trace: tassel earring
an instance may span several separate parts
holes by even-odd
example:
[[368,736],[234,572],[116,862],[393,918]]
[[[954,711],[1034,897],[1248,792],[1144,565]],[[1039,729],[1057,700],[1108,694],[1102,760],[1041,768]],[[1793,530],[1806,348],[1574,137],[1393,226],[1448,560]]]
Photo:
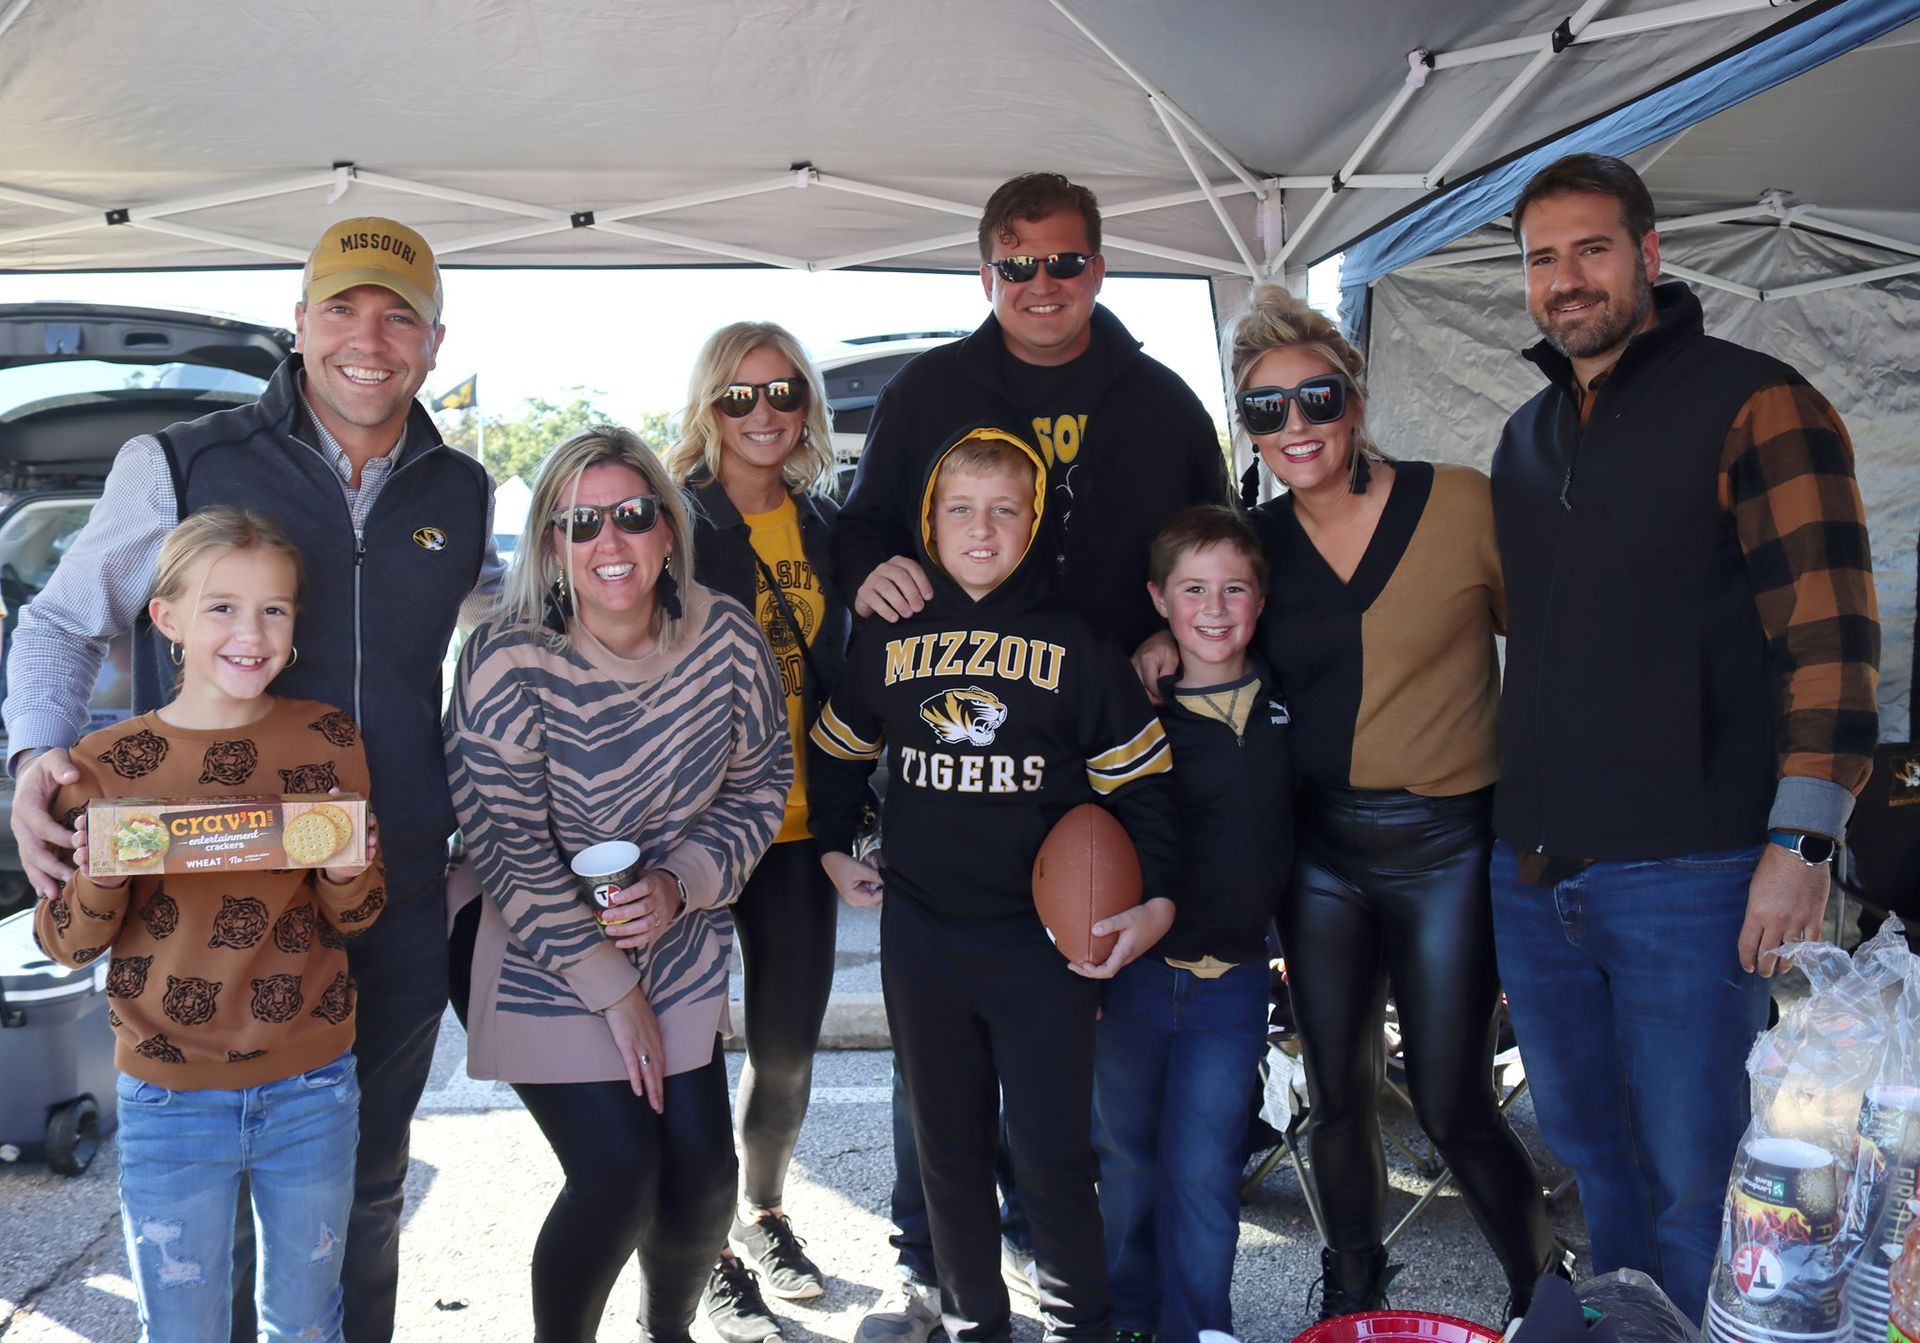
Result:
[[1351,494],[1362,494],[1366,492],[1371,473],[1370,465],[1363,450],[1356,443],[1352,449],[1352,460],[1350,466],[1349,488]]
[[682,608],[678,592],[678,585],[672,570],[672,557],[668,555],[656,584],[656,589],[659,602],[664,612],[668,618],[677,620],[682,618]]

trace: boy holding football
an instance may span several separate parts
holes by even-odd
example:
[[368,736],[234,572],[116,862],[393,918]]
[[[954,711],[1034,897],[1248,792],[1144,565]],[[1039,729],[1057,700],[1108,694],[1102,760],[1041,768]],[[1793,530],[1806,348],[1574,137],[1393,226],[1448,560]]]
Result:
[[[997,1110],[1002,1102],[1031,1229],[1048,1339],[1105,1339],[1113,1324],[1090,1133],[1098,985],[1158,940],[1172,922],[1177,855],[1165,736],[1125,658],[1099,631],[1050,597],[1033,543],[1041,528],[1046,474],[1038,454],[1016,435],[992,428],[969,431],[935,458],[924,484],[919,551],[936,595],[919,614],[889,626],[870,621],[856,633],[844,673],[812,732],[808,803],[827,872],[851,904],[874,904],[885,885],[881,970],[897,1063],[909,1094],[947,1328],[955,1339],[1000,1342],[1011,1337],[993,1180]],[[1140,855],[1146,901],[1094,926],[1119,937],[1105,962],[1070,964],[1050,945],[1031,898],[1032,862],[1051,825],[1072,806],[1097,799],[1118,815]],[[885,750],[888,766],[883,867],[869,867],[848,855],[866,775]]]
[[1151,955],[1123,967],[1107,986],[1096,1041],[1095,1133],[1117,1343],[1194,1343],[1203,1329],[1232,1333],[1229,1293],[1239,1225],[1238,1189],[1257,1065],[1265,1045],[1268,1005],[1267,931],[1292,862],[1292,784],[1287,739],[1288,714],[1270,671],[1253,660],[1248,647],[1264,602],[1268,569],[1260,540],[1236,509],[1205,505],[1181,512],[1160,532],[1149,553],[1149,592],[1180,650],[1179,671],[1160,683],[1161,721],[1179,767],[1172,777],[1183,857],[1176,920]]

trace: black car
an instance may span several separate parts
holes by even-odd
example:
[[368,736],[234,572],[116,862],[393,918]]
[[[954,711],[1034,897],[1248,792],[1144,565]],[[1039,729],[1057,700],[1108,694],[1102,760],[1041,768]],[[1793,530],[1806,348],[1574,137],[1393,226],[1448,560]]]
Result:
[[[21,610],[42,590],[91,513],[118,449],[131,437],[257,399],[274,370],[294,348],[289,330],[190,312],[59,302],[0,305],[0,594],[8,655]],[[132,710],[130,641],[124,634],[114,640],[92,694],[92,727],[125,719]],[[10,775],[0,775],[0,913],[25,900],[19,860],[10,829],[12,787]],[[11,751],[0,728],[0,753]]]

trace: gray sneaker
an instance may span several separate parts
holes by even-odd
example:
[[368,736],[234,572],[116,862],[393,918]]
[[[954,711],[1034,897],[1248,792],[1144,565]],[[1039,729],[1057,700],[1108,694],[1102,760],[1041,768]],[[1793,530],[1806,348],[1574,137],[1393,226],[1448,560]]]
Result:
[[876,1304],[876,1308],[862,1319],[852,1335],[852,1343],[924,1343],[941,1328],[939,1292],[937,1288],[910,1279],[905,1281],[891,1294]]
[[767,1292],[786,1300],[804,1300],[819,1297],[825,1291],[822,1271],[803,1251],[804,1241],[795,1235],[787,1218],[777,1214],[765,1214],[748,1224],[735,1217],[728,1236],[729,1245],[742,1261],[759,1274]]
[[780,1324],[769,1312],[758,1288],[755,1274],[736,1259],[724,1256],[714,1266],[699,1306],[720,1337],[728,1343],[759,1343],[781,1336]]

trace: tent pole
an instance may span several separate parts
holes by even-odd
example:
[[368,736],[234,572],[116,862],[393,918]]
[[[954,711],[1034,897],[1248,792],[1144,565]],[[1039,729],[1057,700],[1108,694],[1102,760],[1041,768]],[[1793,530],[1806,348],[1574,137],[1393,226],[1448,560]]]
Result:
[[573,226],[568,220],[534,222],[444,242],[434,242],[435,253],[441,257],[550,234],[569,231]]
[[[1550,40],[1508,84],[1428,173],[1428,186],[1438,186],[1451,168],[1484,134],[1487,130],[1542,73],[1558,53]],[[1607,0],[1586,0],[1579,9],[1564,21],[1571,34],[1577,39]]]
[[309,254],[308,249],[295,249],[221,232],[177,224],[167,219],[129,219],[130,226],[144,230],[244,251],[251,251],[296,264],[304,264]]
[[[1691,0],[1666,7],[1597,21],[1573,31],[1571,45],[1582,45],[1731,15],[1772,6],[1773,0]],[[1551,34],[1539,34],[1433,54],[1433,67],[1436,71],[1535,54],[1551,42]]]
[[506,198],[469,192],[363,170],[356,170],[356,179],[369,185],[423,197],[541,219],[568,221],[570,212]]
[[1767,297],[1759,289],[1721,278],[1691,267],[1669,261],[1662,258],[1662,275],[1680,279],[1733,294],[1757,302]]
[[1239,256],[1250,279],[1259,277],[1260,269],[1211,186],[1182,134],[1170,114],[1158,99],[1150,96],[1148,101],[1158,115],[1168,136],[1201,190],[1205,194],[1206,200]]
[[1766,301],[1794,298],[1830,290],[1867,284],[1882,280],[1920,273],[1920,259],[1860,272],[1766,290],[1763,296]]
[[937,212],[977,218],[980,210],[979,206],[877,185],[835,175],[821,173],[816,175],[816,184],[825,188],[916,207]]
[[649,202],[640,203],[604,210],[596,208],[594,212],[597,220],[621,220],[733,200],[795,188],[795,179],[791,173],[775,178],[761,179],[734,187],[717,189]]
[[186,213],[232,204],[248,202],[333,184],[334,178],[332,171],[307,174],[266,184],[132,208],[129,211],[130,221],[142,221],[173,214]]
[[1797,214],[1788,222],[1794,226],[1814,229],[1910,255],[1920,255],[1920,243],[1856,228],[1825,219],[1810,213]]
[[60,213],[93,217],[101,213],[96,207],[19,189],[0,185],[0,200],[36,207]]
[[14,0],[4,11],[0,11],[0,36],[6,32],[30,4],[32,0]]
[[798,258],[615,221],[602,222],[596,221],[591,228],[642,241],[659,242],[695,251],[724,256],[779,268],[807,271],[814,268],[811,262]]
[[1063,0],[1048,1],[1118,68],[1141,88],[1151,98],[1167,103],[1168,112],[1216,158],[1258,196],[1265,197],[1266,189],[1255,175],[1219,144],[1217,140],[1139,71],[1116,52],[1067,7]]
[[977,240],[977,232],[969,231],[883,247],[815,262],[812,268],[816,271],[830,271],[927,252],[974,244]]
[[[1391,127],[1425,83],[1424,75],[1420,73],[1424,60],[1416,62],[1412,58],[1420,53],[1411,53],[1409,74],[1387,106],[1343,164],[1341,171],[1328,182],[1325,192],[1313,205],[1297,227],[1293,229],[1271,264],[1268,273],[1272,274],[1296,251],[1313,225],[1331,205],[1333,198],[1357,172],[1361,162]],[[1423,176],[1414,185],[1425,188],[1426,182]]]
[[33,242],[41,239],[69,235],[107,226],[100,214],[96,213],[91,217],[66,220],[58,223],[30,226],[0,234],[0,248],[15,243]]

